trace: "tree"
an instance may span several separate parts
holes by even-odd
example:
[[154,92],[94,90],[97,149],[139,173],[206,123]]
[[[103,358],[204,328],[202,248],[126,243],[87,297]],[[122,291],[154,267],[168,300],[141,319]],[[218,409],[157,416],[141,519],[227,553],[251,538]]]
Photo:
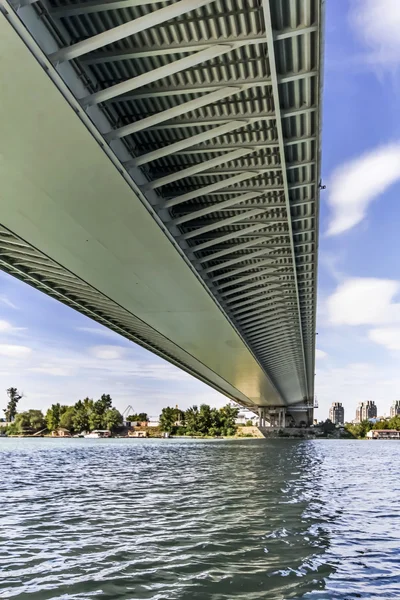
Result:
[[37,431],[43,430],[46,426],[46,422],[43,414],[41,410],[33,409],[31,409],[27,411],[30,426],[32,430]]
[[74,406],[72,421],[74,430],[80,432],[89,430],[89,413],[90,401],[87,397],[84,401],[79,400]]
[[326,435],[333,432],[336,428],[335,424],[329,419],[327,419],[324,423],[323,421],[321,428],[324,434],[326,434]]
[[17,414],[9,432],[15,434],[32,434],[37,432],[45,428],[45,419],[42,411],[35,409],[30,409],[30,410],[23,412]]
[[197,406],[193,406],[186,410],[185,414],[185,418],[187,433],[189,435],[196,435],[198,428],[198,422],[199,412]]
[[220,413],[222,429],[222,435],[233,435],[237,432],[237,427],[235,422],[238,416],[239,412],[239,408],[228,404],[220,409]]
[[110,408],[105,414],[105,422],[106,428],[110,430],[110,431],[114,431],[119,428],[122,424],[123,420],[123,418],[120,412],[115,408]]
[[17,414],[13,423],[14,427],[15,425],[15,430],[17,434],[30,433],[31,428],[29,415],[27,411],[26,412],[22,412]]
[[[69,407],[65,407],[66,410],[62,413],[60,419],[59,426],[68,430],[71,432],[75,431],[74,430],[74,414],[75,408],[72,406]],[[78,430],[81,431],[83,430]]]
[[128,416],[126,419],[129,422],[146,422],[149,420],[148,417],[147,413],[141,412],[143,413],[136,413]]
[[46,421],[47,427],[49,431],[53,431],[57,429],[60,425],[61,411],[61,407],[59,403],[53,405],[46,411]]
[[9,397],[9,401],[7,407],[4,411],[7,421],[10,422],[14,421],[17,413],[17,405],[22,396],[23,395],[18,392],[17,388],[11,387],[7,389],[7,394]]
[[165,407],[167,408],[163,408],[159,419],[160,423],[160,427],[163,432],[171,433],[174,429],[176,418],[175,409],[169,407]]

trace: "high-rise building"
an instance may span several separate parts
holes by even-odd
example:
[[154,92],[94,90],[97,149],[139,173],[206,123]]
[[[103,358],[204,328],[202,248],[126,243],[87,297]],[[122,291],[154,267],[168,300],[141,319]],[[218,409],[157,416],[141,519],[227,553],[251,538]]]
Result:
[[394,401],[390,409],[390,417],[400,416],[400,400],[395,400],[397,401]]
[[343,424],[344,422],[344,408],[341,402],[333,402],[330,408],[329,413],[329,419],[335,424]]
[[356,413],[356,422],[359,422],[377,417],[377,407],[374,401],[368,401],[366,402],[360,402],[357,408]]

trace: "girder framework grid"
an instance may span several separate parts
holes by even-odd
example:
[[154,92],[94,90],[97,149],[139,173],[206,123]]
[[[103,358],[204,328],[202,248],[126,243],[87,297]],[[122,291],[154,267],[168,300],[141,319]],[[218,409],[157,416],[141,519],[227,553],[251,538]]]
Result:
[[[86,91],[76,99],[96,124],[94,109],[101,111],[110,127],[99,131],[114,152],[122,143],[130,156],[123,165],[149,203],[274,384],[287,405],[314,397],[314,379],[321,111],[322,0],[185,0],[159,2],[155,0],[37,0],[12,0],[17,13],[30,3],[58,42],[58,50],[46,54],[60,75],[68,62],[80,76]],[[0,238],[0,263],[5,270],[31,273],[38,268],[36,254],[23,253],[5,230]],[[63,276],[39,261],[49,289],[56,290]]]

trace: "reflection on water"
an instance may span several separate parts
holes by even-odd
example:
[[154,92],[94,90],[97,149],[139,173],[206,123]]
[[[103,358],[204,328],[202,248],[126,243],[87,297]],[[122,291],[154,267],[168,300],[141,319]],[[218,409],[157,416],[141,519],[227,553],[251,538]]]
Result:
[[252,440],[237,441],[0,439],[0,598],[59,599],[191,599],[301,599],[400,598],[400,508],[398,502],[400,487],[400,444],[395,442]]

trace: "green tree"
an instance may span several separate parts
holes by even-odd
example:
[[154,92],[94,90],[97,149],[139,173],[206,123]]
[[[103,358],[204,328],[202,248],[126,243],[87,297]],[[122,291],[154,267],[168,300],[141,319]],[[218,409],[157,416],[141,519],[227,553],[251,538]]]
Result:
[[41,410],[35,409],[29,409],[26,414],[28,415],[29,423],[32,430],[37,431],[43,430],[46,427],[46,423],[45,418]]
[[[66,410],[62,412],[61,416],[60,417],[59,426],[68,430],[71,432],[75,431],[74,430],[74,412],[75,410],[73,406],[69,406],[71,407],[65,407]],[[81,431],[83,430],[79,430],[79,432]]]
[[23,395],[18,392],[17,388],[11,387],[7,389],[7,394],[9,398],[9,403],[8,401],[7,407],[4,411],[5,415],[7,421],[10,422],[14,421],[17,413],[17,406],[19,401]]
[[388,428],[393,429],[400,430],[400,415],[398,415],[391,418],[388,423]]
[[333,432],[336,428],[335,424],[329,419],[326,419],[326,421],[322,423],[321,428],[324,434],[328,434]]
[[17,414],[15,419],[10,426],[7,432],[12,435],[19,434],[33,434],[45,428],[45,419],[42,411],[35,409],[31,409]]
[[122,424],[123,420],[123,418],[120,412],[115,408],[110,408],[105,414],[105,422],[106,428],[110,430],[110,431],[114,431],[119,428]]
[[220,409],[221,426],[222,434],[225,435],[233,435],[237,432],[237,427],[235,422],[238,416],[239,412],[239,408],[228,404]]
[[72,418],[73,427],[76,432],[81,432],[90,430],[89,429],[90,403],[90,401],[87,397],[84,401],[80,400],[74,405],[73,417]]
[[132,422],[137,422],[135,421],[142,422],[146,422],[149,420],[148,417],[147,413],[141,412],[143,413],[137,413],[130,415],[126,418],[127,421]]
[[198,431],[198,425],[199,411],[197,406],[194,406],[187,409],[185,413],[185,419],[187,434],[190,435],[196,435]]
[[160,427],[163,432],[171,433],[174,429],[176,418],[175,408],[167,407],[163,408],[161,414],[159,418],[160,423]]
[[60,420],[62,412],[62,406],[58,403],[53,405],[46,411],[46,421],[47,427],[49,431],[53,431],[57,429],[60,425]]
[[17,434],[24,434],[31,433],[31,426],[28,411],[25,412],[17,413],[14,420],[13,425],[15,426],[15,430]]

